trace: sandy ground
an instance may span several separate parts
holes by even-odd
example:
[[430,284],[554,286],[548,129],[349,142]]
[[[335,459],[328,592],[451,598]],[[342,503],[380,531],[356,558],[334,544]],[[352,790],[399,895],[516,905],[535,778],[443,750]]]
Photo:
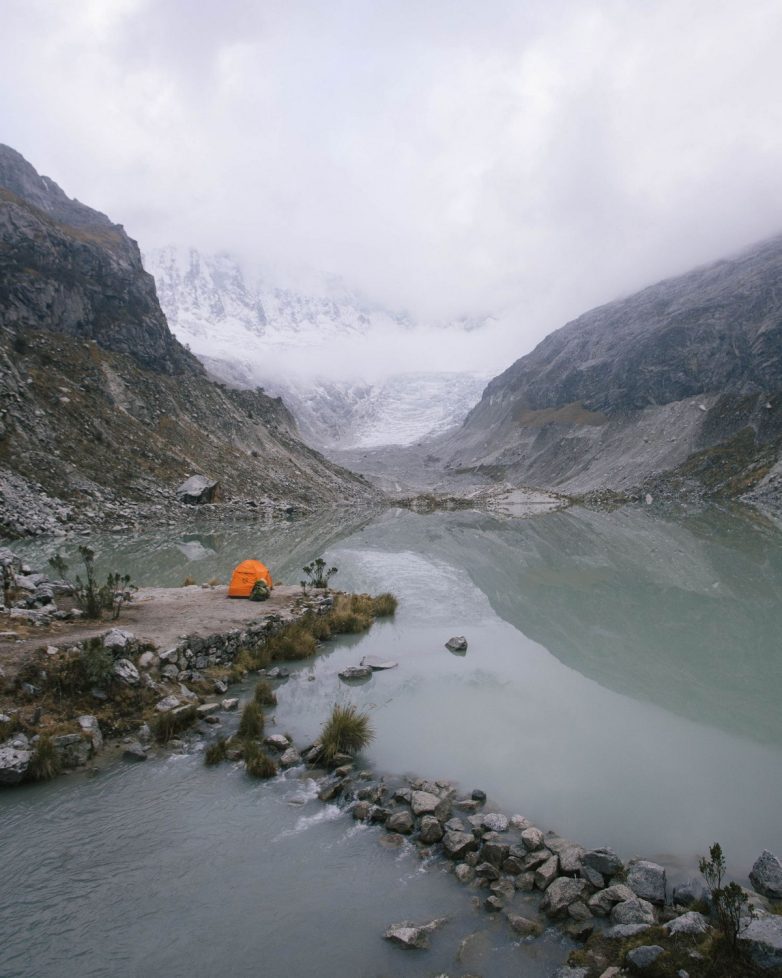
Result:
[[296,599],[301,596],[301,588],[293,585],[277,585],[268,600],[262,603],[241,599],[228,599],[226,585],[207,589],[197,586],[174,588],[144,588],[139,590],[130,604],[124,607],[118,620],[87,623],[56,622],[50,627],[24,627],[0,615],[0,631],[15,631],[23,640],[0,640],[0,664],[9,676],[14,672],[21,658],[31,651],[46,645],[61,645],[103,633],[114,626],[129,630],[139,639],[151,642],[162,649],[173,646],[180,638],[190,634],[207,635],[226,632],[271,614],[278,614],[284,618],[290,617]]

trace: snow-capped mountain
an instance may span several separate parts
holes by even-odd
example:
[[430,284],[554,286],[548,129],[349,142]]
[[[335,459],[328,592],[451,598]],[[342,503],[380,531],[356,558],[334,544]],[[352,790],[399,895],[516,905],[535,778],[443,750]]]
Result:
[[[269,272],[246,275],[236,258],[226,253],[205,255],[193,249],[169,247],[146,253],[144,263],[155,278],[160,302],[173,333],[198,356],[214,376],[234,386],[263,387],[268,393],[282,397],[296,416],[302,436],[316,447],[366,447],[384,444],[409,444],[458,424],[479,399],[487,378],[480,373],[424,370],[418,362],[406,370],[392,356],[422,328],[407,317],[372,304],[343,286],[338,280],[321,275],[309,276],[305,284],[287,288],[273,284]],[[372,363],[372,380],[356,380],[362,360]],[[458,324],[462,330],[481,328],[473,321]]]

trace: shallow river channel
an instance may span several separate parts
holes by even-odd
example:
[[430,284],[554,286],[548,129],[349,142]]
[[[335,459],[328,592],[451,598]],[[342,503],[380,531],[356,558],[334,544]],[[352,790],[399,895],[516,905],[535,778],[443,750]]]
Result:
[[[666,864],[671,882],[690,875],[713,841],[721,842],[731,874],[741,882],[763,847],[782,853],[782,532],[755,513],[705,511],[670,515],[631,507],[611,513],[570,510],[517,521],[473,512],[419,514],[398,510],[337,525],[327,518],[268,529],[253,525],[217,532],[175,529],[129,540],[118,535],[94,539],[102,569],[129,572],[137,584],[179,586],[186,577],[226,580],[233,565],[246,556],[263,559],[278,580],[296,584],[304,564],[321,553],[340,569],[332,584],[346,590],[393,591],[401,602],[394,620],[378,622],[367,636],[330,642],[316,659],[296,666],[278,691],[277,725],[301,746],[315,737],[333,702],[349,700],[371,710],[376,736],[362,762],[380,771],[452,779],[466,791],[479,786],[489,794],[488,810],[519,813],[586,846],[611,845],[626,860],[637,854]],[[254,783],[230,765],[206,770],[199,752],[154,759],[0,793],[0,977],[101,976],[318,975],[364,977],[423,975],[546,976],[564,959],[569,946],[553,928],[535,942],[518,942],[504,923],[471,906],[470,895],[436,861],[422,864],[412,847],[386,848],[383,829],[359,826],[335,807],[321,804],[296,770],[271,783]],[[428,951],[406,953],[381,940],[388,923],[449,915]],[[399,666],[348,688],[336,674],[366,654],[396,659]],[[53,542],[15,547],[38,565],[55,552]],[[451,655],[443,643],[458,633],[469,639],[467,655]],[[481,930],[460,962],[455,957],[462,937]],[[63,543],[60,551],[71,559],[76,545]]]

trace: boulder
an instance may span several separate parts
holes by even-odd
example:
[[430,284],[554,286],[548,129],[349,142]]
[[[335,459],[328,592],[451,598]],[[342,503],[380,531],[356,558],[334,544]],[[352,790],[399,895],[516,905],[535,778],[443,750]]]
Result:
[[623,865],[621,860],[613,850],[607,847],[602,847],[595,849],[586,851],[582,858],[583,865],[592,868],[604,876],[609,878],[613,876],[621,869]]
[[768,850],[764,850],[754,864],[749,874],[750,879],[757,892],[773,900],[782,900],[782,864],[776,856]]
[[491,881],[499,880],[501,875],[499,869],[490,863],[486,862],[480,862],[475,868],[475,875],[479,878]]
[[498,813],[487,813],[482,816],[481,823],[484,829],[492,832],[503,833],[507,831],[509,827],[509,820],[505,815]]
[[668,922],[665,926],[665,930],[671,935],[697,935],[705,933],[709,928],[708,920],[701,914],[694,911],[690,911],[679,916]]
[[672,904],[682,906],[689,906],[709,899],[709,894],[703,882],[696,878],[690,878],[685,883],[674,886],[672,894]]
[[196,711],[198,718],[206,718],[220,709],[220,704],[215,702],[209,702],[197,706]]
[[509,856],[509,847],[507,843],[502,843],[498,839],[484,836],[481,851],[481,858],[486,861],[500,868]]
[[535,872],[535,884],[538,889],[545,890],[557,876],[558,872],[558,857],[552,854],[544,863],[539,866]]
[[287,750],[290,745],[290,743],[287,737],[281,734],[273,734],[264,738],[264,744],[269,747],[279,752],[283,752]]
[[465,884],[471,882],[475,877],[475,869],[466,863],[458,863],[455,868],[454,873],[457,879],[460,882]]
[[[574,876],[579,874],[582,867],[582,860],[585,849],[575,844],[569,844],[558,851],[560,868],[561,873]],[[547,842],[548,848],[552,847]]]
[[238,709],[239,699],[231,697],[233,698],[226,698],[221,701],[221,708],[225,711],[234,711]]
[[607,939],[614,940],[625,940],[630,937],[633,937],[650,929],[651,924],[619,924],[606,929],[603,934]]
[[642,971],[648,968],[655,963],[660,956],[664,953],[664,949],[658,945],[643,945],[629,951],[626,956],[626,960],[634,970]]
[[390,831],[406,835],[410,834],[413,830],[415,822],[412,813],[406,810],[403,810],[392,813],[386,821],[386,828]]
[[92,753],[92,742],[80,733],[54,736],[52,742],[63,768],[71,769],[86,765]]
[[[445,823],[444,827],[446,831],[456,831],[465,832],[465,825],[461,819],[455,817],[447,820]],[[408,797],[408,804],[410,800]]]
[[453,636],[445,643],[445,647],[454,652],[466,652],[468,645],[466,638],[463,636]]
[[493,894],[506,902],[510,901],[513,897],[515,893],[515,888],[512,882],[507,879],[500,879],[490,883],[490,888]]
[[280,758],[280,766],[285,769],[296,766],[302,763],[301,755],[294,746],[290,746],[282,754]]
[[506,911],[506,916],[511,927],[515,933],[521,936],[535,936],[542,932],[542,926],[537,922],[521,915],[512,912]]
[[115,651],[120,649],[124,649],[135,641],[135,636],[133,633],[121,628],[115,627],[103,635],[102,642],[104,648]]
[[471,833],[452,831],[447,831],[444,835],[442,842],[445,850],[449,857],[453,859],[462,859],[468,853],[478,848],[479,843]]
[[596,870],[591,867],[582,864],[579,870],[579,876],[587,881],[592,886],[596,889],[602,889],[605,885],[604,877]]
[[398,666],[398,662],[391,660],[385,660],[375,656],[364,656],[360,663],[360,667],[367,667],[374,671],[381,671],[394,668]]
[[122,755],[124,760],[131,762],[142,762],[147,760],[147,753],[145,748],[138,741],[134,741],[127,745],[126,745]]
[[420,838],[423,843],[428,844],[438,843],[443,838],[444,832],[442,825],[433,815],[426,815],[421,818],[419,830],[420,830]]
[[493,894],[484,901],[484,908],[490,912],[498,912],[504,909],[505,904],[501,897],[495,894]]
[[418,925],[406,921],[398,924],[392,925],[385,931],[384,938],[404,949],[424,949],[429,947],[428,936],[447,922],[447,918],[443,917],[432,920],[427,923]]
[[570,905],[580,900],[589,885],[583,880],[566,877],[555,878],[546,889],[541,904],[541,909],[545,910],[548,915],[555,918],[565,915]]
[[21,750],[11,747],[1,747],[0,752],[0,784],[15,784],[21,781],[27,772],[32,756],[32,751],[26,750]]
[[590,909],[595,913],[602,915],[607,915],[615,903],[636,899],[636,895],[630,888],[623,884],[615,884],[593,895],[588,902]]
[[220,485],[218,481],[209,479],[205,476],[196,474],[192,476],[178,486],[175,491],[180,502],[190,505],[206,504],[218,501],[220,494]]
[[542,832],[533,826],[521,831],[521,841],[525,848],[530,851],[534,851],[543,847],[544,843],[544,836]]
[[94,751],[100,750],[103,744],[103,738],[97,718],[92,715],[82,715],[77,718],[80,728],[90,739]]
[[533,872],[524,872],[515,877],[514,883],[517,890],[524,892],[531,892],[535,886],[535,876]]
[[415,816],[429,815],[433,815],[438,819],[444,821],[449,818],[451,811],[451,801],[447,798],[441,798],[429,792],[414,790],[411,796],[411,807]]
[[118,680],[130,686],[135,686],[139,684],[140,680],[140,675],[135,665],[129,659],[121,658],[114,663],[114,673]]
[[368,666],[351,666],[339,672],[338,675],[340,679],[347,682],[365,680],[372,676],[372,669]]
[[627,872],[626,885],[641,899],[660,906],[664,905],[666,897],[666,870],[658,864],[645,860],[639,860],[630,864]]
[[763,969],[782,968],[782,916],[776,915],[762,915],[754,918],[740,934],[738,939],[741,947],[746,950],[754,962]]
[[175,695],[169,695],[157,702],[155,706],[155,710],[161,713],[166,713],[180,706],[181,704],[180,700]]
[[351,814],[354,820],[361,821],[366,821],[369,817],[371,805],[368,801],[359,801],[354,804]]
[[656,920],[653,904],[641,899],[635,898],[615,904],[610,913],[610,919],[613,924],[654,924]]

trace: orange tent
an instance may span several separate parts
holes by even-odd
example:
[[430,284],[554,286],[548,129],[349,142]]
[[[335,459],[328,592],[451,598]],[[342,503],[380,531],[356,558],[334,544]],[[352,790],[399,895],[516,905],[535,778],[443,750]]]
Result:
[[264,581],[271,590],[273,586],[272,577],[267,567],[260,561],[249,559],[242,562],[234,569],[228,589],[228,597],[248,598],[255,583],[260,580]]

